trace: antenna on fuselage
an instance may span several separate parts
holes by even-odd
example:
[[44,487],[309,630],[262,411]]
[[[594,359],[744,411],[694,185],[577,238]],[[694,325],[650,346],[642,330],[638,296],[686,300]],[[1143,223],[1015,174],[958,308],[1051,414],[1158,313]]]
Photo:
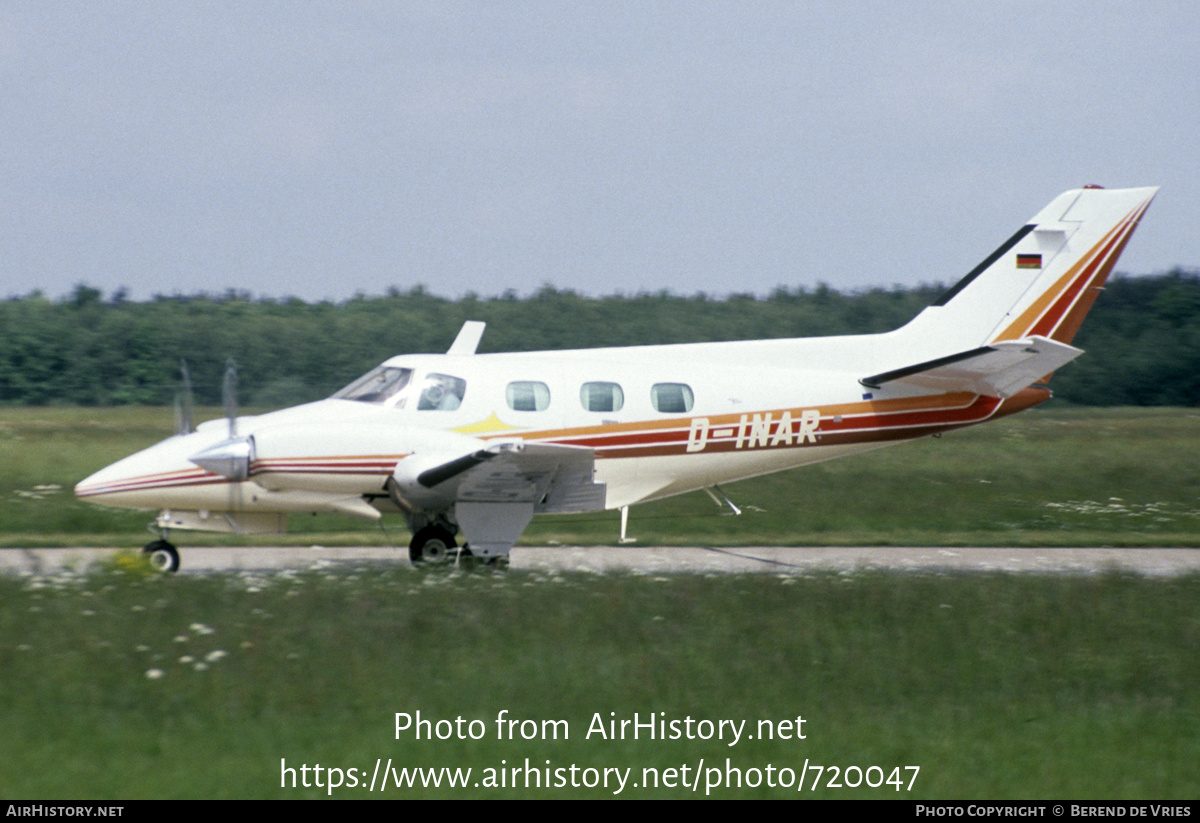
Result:
[[451,355],[474,355],[487,324],[481,321],[465,321],[459,332],[447,353]]

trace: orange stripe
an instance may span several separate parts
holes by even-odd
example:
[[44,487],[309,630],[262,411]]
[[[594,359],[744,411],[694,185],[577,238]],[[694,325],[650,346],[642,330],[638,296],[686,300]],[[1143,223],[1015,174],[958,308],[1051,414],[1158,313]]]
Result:
[[[821,407],[799,407],[710,416],[707,430],[727,428],[735,432],[755,415],[775,417],[771,423],[778,424],[784,411],[792,415],[794,425],[804,410],[817,411],[820,416],[816,445],[821,445],[905,439],[982,422],[998,412],[1001,403],[996,399],[964,392],[950,394],[838,404]],[[638,457],[685,454],[692,417],[523,433],[522,439],[586,446],[594,449],[597,458]],[[355,475],[390,474],[396,461],[408,455],[341,456],[271,458],[254,461],[251,473]],[[230,479],[198,469],[145,475],[78,492],[83,496],[227,483]],[[708,442],[705,453],[800,447],[799,443],[769,447],[749,446],[737,449],[737,433]]]

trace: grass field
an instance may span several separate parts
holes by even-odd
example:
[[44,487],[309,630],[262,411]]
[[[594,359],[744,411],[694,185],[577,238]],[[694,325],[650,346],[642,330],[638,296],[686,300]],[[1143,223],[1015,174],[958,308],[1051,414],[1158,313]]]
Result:
[[[387,787],[378,797],[613,797],[616,784],[572,787],[609,769],[626,769],[627,797],[744,797],[1005,798],[1194,798],[1200,774],[1200,577],[1153,581],[1129,576],[889,575],[555,575],[512,571],[434,574],[393,565],[272,575],[221,575],[156,579],[118,570],[40,580],[0,578],[0,763],[0,796],[7,798],[269,797],[364,797],[378,761],[393,767],[472,768],[464,788]],[[634,718],[677,721],[678,739],[611,739],[596,734],[594,723]],[[752,739],[701,739],[703,721],[744,721]],[[524,767],[527,758],[550,782],[505,773],[503,788],[488,787],[489,769]],[[432,721],[422,740],[409,728],[396,735],[396,712]],[[500,735],[495,720],[505,711],[521,724]],[[337,789],[312,769],[342,769]],[[697,790],[677,784],[700,777]],[[767,720],[777,739],[763,739]]]
[[[647,545],[833,545],[1200,546],[1200,409],[1067,409],[1033,411],[990,424],[789,472],[729,485],[725,490],[746,513],[731,518],[701,492],[633,508],[629,531]],[[165,436],[173,427],[170,409],[9,409],[0,409],[0,546],[98,545],[135,546],[145,542],[149,514],[98,508],[75,500],[70,489],[85,475]],[[328,544],[407,544],[408,536],[399,518],[386,519],[388,531],[350,517],[292,516],[288,542]],[[620,528],[614,513],[536,518],[522,540],[525,545],[615,543]],[[228,536],[187,535],[181,543],[229,542]]]
[[[611,797],[622,774],[621,797],[695,797],[763,797],[1190,799],[1200,781],[1200,577],[899,574],[601,575],[479,570],[425,573],[402,564],[322,568],[284,573],[154,577],[131,551],[100,568],[45,577],[0,577],[0,798],[366,797],[368,782],[391,765],[385,797]],[[702,494],[633,509],[631,531],[645,543],[717,545],[761,544],[1200,545],[1196,456],[1200,415],[1191,410],[1049,410],[725,489],[748,513],[727,518]],[[77,479],[170,431],[170,413],[157,410],[0,409],[0,528],[8,544],[141,545],[148,516],[86,507],[69,494]],[[524,542],[615,542],[615,516],[536,520]],[[379,531],[339,518],[298,519],[292,541],[386,543]],[[401,768],[471,768],[464,787],[421,788],[395,786]],[[635,719],[672,722],[675,739],[601,738],[594,724]],[[419,712],[434,740],[396,729],[396,715]],[[755,738],[702,739],[725,719]],[[500,740],[500,714],[522,723]]]

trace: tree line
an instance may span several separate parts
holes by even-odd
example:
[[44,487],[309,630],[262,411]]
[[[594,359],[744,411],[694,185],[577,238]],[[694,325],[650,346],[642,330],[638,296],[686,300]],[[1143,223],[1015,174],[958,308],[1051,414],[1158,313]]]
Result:
[[[36,292],[0,300],[0,403],[11,405],[171,404],[180,386],[180,364],[186,360],[197,404],[220,404],[223,372],[230,357],[237,362],[242,405],[275,407],[324,397],[388,357],[405,352],[445,352],[465,319],[489,323],[479,351],[508,351],[868,333],[897,328],[944,293],[939,284],[843,293],[823,284],[814,289],[778,287],[771,295],[681,296],[665,292],[593,298],[548,286],[525,298],[511,292],[487,298],[472,294],[453,301],[418,288],[334,303],[258,298],[235,290],[220,295],[162,296],[131,302],[122,290],[110,296],[84,284],[58,300]],[[1055,396],[1082,405],[1200,405],[1200,273],[1178,270],[1160,275],[1112,278],[1073,343],[1088,352],[1054,377]]]

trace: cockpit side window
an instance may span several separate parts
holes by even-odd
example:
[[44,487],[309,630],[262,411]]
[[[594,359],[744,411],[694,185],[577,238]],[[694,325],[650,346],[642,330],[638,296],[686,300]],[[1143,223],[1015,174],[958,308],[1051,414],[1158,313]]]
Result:
[[412,369],[383,366],[379,366],[333,395],[334,399],[344,399],[384,405],[391,405],[397,394],[407,386],[412,376]]
[[420,395],[417,410],[454,410],[459,408],[465,395],[465,380],[444,374],[430,373],[424,377],[420,384]]

